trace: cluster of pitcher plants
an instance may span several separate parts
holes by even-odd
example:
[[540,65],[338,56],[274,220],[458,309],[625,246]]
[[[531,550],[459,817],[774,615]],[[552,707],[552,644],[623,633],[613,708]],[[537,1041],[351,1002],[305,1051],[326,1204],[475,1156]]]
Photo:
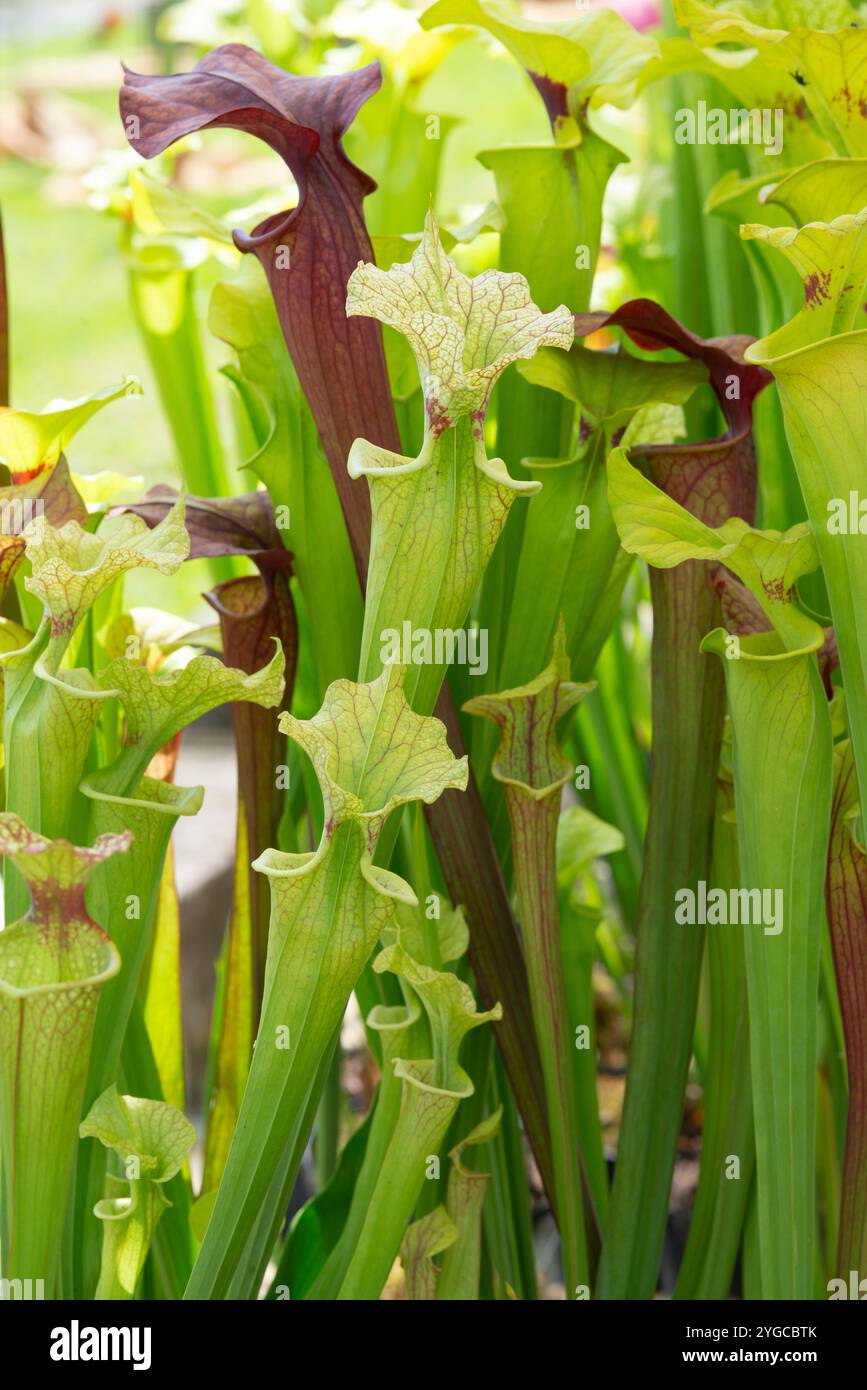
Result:
[[[114,198],[135,318],[177,451],[179,484],[118,502],[123,479],[88,456],[86,423],[100,410],[135,412],[133,379],[39,411],[0,410],[0,556],[5,930],[0,935],[0,1252],[4,1297],[111,1299],[508,1299],[540,1296],[533,1213],[546,1206],[560,1234],[558,1280],[568,1299],[651,1299],[657,1290],[685,1111],[700,1093],[701,1160],[675,1298],[809,1299],[846,1296],[867,1271],[867,868],[860,821],[867,780],[867,31],[849,0],[676,0],[664,30],[637,30],[610,8],[580,6],[570,23],[532,21],[495,0],[436,0],[378,59],[374,27],[337,63],[318,30],[270,55],[233,41],[206,52],[191,70],[123,74],[119,121],[137,160]],[[184,729],[223,703],[232,706],[238,789],[236,868],[220,957],[200,1132],[187,1117],[173,829],[208,793],[174,780]],[[484,57],[475,81],[526,80],[550,134],[479,153],[497,196],[471,224],[437,204],[452,117],[424,106],[423,83],[467,43]],[[649,258],[609,243],[605,188],[627,160],[615,134],[637,102],[652,114],[677,194],[679,263],[665,283]],[[177,153],[228,128],[268,145],[287,166],[263,221],[242,230],[177,189]],[[139,569],[170,576],[195,559],[213,574],[208,625],[128,604],[124,578]],[[377,1085],[365,1115],[350,1115],[343,1087],[342,1023],[354,995]],[[599,1097],[611,1010],[629,1037],[623,1110],[613,1134]],[[623,257],[632,294],[614,303],[599,268]],[[312,1143],[315,1193],[286,1217]],[[203,259],[218,266],[205,316],[194,283]],[[221,343],[223,380],[206,369],[205,334]],[[708,134],[707,109],[728,124],[724,139]]]

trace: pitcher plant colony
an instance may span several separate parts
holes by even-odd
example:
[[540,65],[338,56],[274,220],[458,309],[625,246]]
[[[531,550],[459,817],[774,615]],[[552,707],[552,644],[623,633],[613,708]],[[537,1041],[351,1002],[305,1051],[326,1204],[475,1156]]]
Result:
[[[99,411],[124,412],[133,432],[141,387],[130,377],[72,402],[46,380],[43,409],[0,409],[4,929],[0,935],[0,1254],[4,1296],[101,1300],[465,1300],[832,1299],[867,1287],[867,553],[867,12],[848,0],[683,0],[636,8],[579,3],[564,20],[495,0],[438,0],[428,8],[359,7],[256,26],[239,3],[236,35],[206,50],[168,43],[151,71],[119,70],[118,132],[128,149],[111,195],[134,320],[177,457],[177,479],[132,496],[115,462],[88,452],[88,423]],[[231,707],[238,791],[232,900],[210,929],[221,942],[201,1106],[188,1102],[175,827],[215,792],[176,781],[185,730],[219,706]],[[250,162],[269,147],[263,215],[226,215],[183,185],[184,159],[227,139]],[[447,99],[461,82],[475,84],[480,106],[519,99],[529,125],[516,142],[491,148]],[[211,617],[197,622],[131,600],[197,560]],[[661,1269],[677,1177],[691,1159],[688,1230],[673,1273]],[[363,1104],[346,1089],[353,1048],[371,1080]],[[557,1239],[543,1268],[539,1222]]]

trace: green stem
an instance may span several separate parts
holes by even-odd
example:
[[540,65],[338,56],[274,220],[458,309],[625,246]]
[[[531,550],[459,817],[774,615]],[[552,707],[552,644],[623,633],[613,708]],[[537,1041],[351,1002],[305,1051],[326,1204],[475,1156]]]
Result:
[[480,1297],[480,1282],[482,1266],[482,1216],[490,1178],[488,1174],[466,1166],[463,1161],[463,1151],[468,1147],[489,1143],[496,1137],[501,1117],[499,1110],[487,1119],[480,1122],[450,1153],[451,1162],[446,1199],[446,1210],[457,1236],[445,1247],[440,1275],[437,1282],[436,1297],[438,1301],[477,1301]]
[[330,1179],[336,1166],[339,1142],[341,1098],[342,1094],[342,1050],[338,1044],[331,1062],[317,1112],[315,1146],[315,1158],[318,1190],[324,1189]]
[[520,925],[523,934],[534,1022],[540,1049],[552,1145],[558,1213],[567,1290],[572,1298],[578,1285],[589,1285],[589,1265],[586,1245],[571,1044],[557,902],[556,859],[556,831],[559,814],[560,788],[539,800],[509,784],[506,791],[512,833]]
[[[831,731],[827,700],[813,654],[783,653],[775,633],[741,639],[741,660],[724,660],[733,728],[735,793],[743,889],[773,895],[774,926],[751,924],[743,927],[748,991],[752,1083],[755,1123],[759,1237],[764,1298],[802,1299],[814,1296],[817,1011],[822,903],[831,797]],[[711,649],[723,651],[718,636],[707,639]]]
[[396,1070],[403,1084],[403,1100],[398,1121],[383,1159],[377,1182],[368,1207],[356,1247],[337,1295],[338,1300],[372,1300],[378,1297],[388,1278],[425,1177],[426,1167],[431,1158],[437,1156],[462,1094],[441,1089],[435,1085],[436,1062],[398,1063]]
[[[655,1290],[662,1251],[672,1176],[694,1034],[704,937],[702,925],[683,927],[672,921],[677,891],[709,878],[725,698],[723,675],[702,654],[700,643],[718,619],[719,607],[710,565],[689,560],[673,569],[650,569],[654,624],[651,658],[653,740],[647,825],[636,928],[635,997],[629,1071],[599,1284],[601,1298],[651,1298]],[[665,496],[689,514],[715,526],[733,514],[751,516],[754,505],[755,452],[747,431],[707,443],[640,450],[646,468]]]
[[413,1028],[414,1017],[405,1006],[390,1007],[377,1006],[368,1019],[368,1026],[378,1033],[382,1042],[382,1063],[380,1084],[361,1169],[354,1185],[350,1207],[340,1237],[305,1297],[312,1300],[329,1300],[337,1296],[359,1239],[387,1150],[398,1121],[404,1090],[402,1081],[395,1071],[395,1063],[399,1058],[410,1059],[418,1053],[417,1029]]
[[147,1257],[156,1225],[166,1203],[159,1186],[144,1179],[132,1184],[108,1177],[107,1193],[122,1189],[126,1195],[108,1195],[97,1204],[96,1213],[102,1224],[102,1260],[99,1280],[94,1296],[95,1301],[119,1301],[132,1299]]
[[867,857],[855,837],[853,819],[859,804],[852,746],[846,743],[840,750],[833,805],[826,902],[846,1044],[849,1091],[836,1270],[838,1276],[848,1280],[850,1270],[864,1271],[867,1266],[867,1030],[865,1026],[865,989],[867,985]]
[[[726,1299],[729,1295],[754,1175],[755,1149],[749,1075],[749,1036],[743,938],[737,929],[724,928],[711,931],[708,938],[708,971],[710,986],[709,1053],[704,1083],[701,1169],[686,1248],[673,1297],[680,1299]],[[726,817],[733,807],[730,785],[721,783],[714,834],[712,883],[725,891],[740,886],[736,825]]]
[[650,806],[639,900],[634,1013],[627,1089],[599,1280],[600,1298],[650,1298],[655,1290],[667,1216],[670,1185],[692,1043],[704,933],[702,927],[681,928],[671,924],[676,890],[707,877],[710,865],[715,795],[715,771],[718,764],[725,696],[722,675],[699,652],[699,642],[713,624],[718,605],[705,567],[690,563],[670,572],[651,571],[654,618],[652,676],[654,736],[650,784]]
[[206,367],[194,302],[195,272],[167,262],[167,248],[158,246],[151,249],[152,265],[148,265],[148,250],[140,254],[130,270],[130,286],[134,312],[174,442],[178,465],[189,492],[202,497],[228,496],[239,489],[232,484],[222,453],[213,396]]

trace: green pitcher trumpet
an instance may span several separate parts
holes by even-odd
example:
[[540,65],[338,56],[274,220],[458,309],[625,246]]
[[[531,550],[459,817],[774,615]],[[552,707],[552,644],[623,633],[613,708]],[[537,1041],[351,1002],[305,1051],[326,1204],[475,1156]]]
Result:
[[[478,159],[494,176],[503,223],[499,252],[499,268],[526,276],[542,309],[551,310],[564,301],[578,314],[588,309],[601,246],[603,203],[610,177],[626,157],[593,124],[596,109],[607,101],[626,108],[635,98],[637,83],[659,54],[659,44],[648,34],[641,34],[610,8],[596,8],[567,22],[529,19],[493,0],[437,0],[419,19],[426,30],[456,24],[456,34],[470,34],[469,25],[493,36],[525,71],[546,111],[551,138],[520,141],[480,151]],[[559,457],[568,444],[574,412],[569,399],[553,397],[530,381],[513,379],[497,393],[497,446],[511,474],[525,478],[524,461],[528,456]],[[512,600],[522,595],[515,575],[524,525],[531,515],[521,508],[511,514],[504,539],[490,565],[481,602],[480,621],[496,634],[507,629]],[[543,656],[525,672],[507,671],[496,661],[500,684],[513,684],[540,670],[554,626],[542,636]],[[538,216],[539,207],[557,208],[557,216]]]
[[500,1006],[479,1014],[470,988],[449,970],[436,970],[416,962],[399,941],[381,951],[373,966],[378,971],[393,970],[420,999],[428,1019],[432,1057],[421,1060],[397,1058],[393,1064],[396,1077],[402,1082],[402,1099],[399,1114],[381,1165],[351,1261],[337,1296],[339,1300],[377,1299],[390,1273],[426,1177],[438,1170],[440,1149],[461,1101],[473,1094],[473,1083],[458,1061],[462,1039],[471,1030],[502,1015]]
[[439,1271],[434,1259],[458,1240],[459,1231],[443,1206],[439,1205],[430,1212],[412,1223],[408,1228],[401,1247],[401,1261],[404,1271],[405,1294],[408,1301],[432,1301],[436,1300],[437,1280]]
[[374,865],[371,859],[384,824],[394,808],[413,800],[432,802],[448,787],[464,788],[468,766],[450,753],[440,721],[412,713],[403,692],[403,668],[391,665],[370,685],[339,681],[329,687],[322,709],[310,721],[283,714],[280,726],[310,757],[324,797],[324,827],[318,850],[302,855],[269,850],[255,862],[271,883],[272,907],[262,1012],[253,1061],[234,1137],[208,1229],[186,1294],[187,1298],[224,1297],[252,1227],[280,1196],[268,1196],[286,1150],[291,1148],[304,1119],[311,1091],[356,982],[398,904],[417,902],[408,884],[396,874]]
[[[417,994],[404,983],[404,1003],[397,1005],[376,1005],[367,1016],[366,1027],[379,1039],[381,1047],[381,1077],[362,1162],[354,1183],[351,1201],[343,1229],[309,1290],[297,1289],[297,1296],[318,1300],[336,1297],[358,1241],[385,1154],[399,1117],[404,1088],[395,1063],[425,1058],[430,1053],[430,1031]],[[453,909],[431,922],[424,918],[421,909],[399,904],[384,937],[386,945],[399,941],[415,959],[437,968],[464,955],[468,942],[468,933],[461,909]]]
[[[73,638],[95,601],[123,574],[135,567],[151,568],[168,575],[177,569],[189,551],[181,499],[161,524],[151,531],[140,518],[128,515],[105,518],[94,535],[73,520],[56,529],[42,516],[36,516],[24,534],[32,573],[25,579],[25,588],[43,604],[44,617],[30,644],[0,658],[5,675],[4,745],[6,760],[7,809],[21,815],[31,826],[50,836],[68,834],[87,814],[79,789],[94,731],[103,704],[115,694],[111,688],[100,685],[90,670],[63,665]],[[22,886],[13,874],[5,886],[7,916],[14,917],[22,908]]]
[[[688,560],[716,558],[739,579],[764,623],[744,636],[718,628],[704,638],[703,649],[722,657],[732,722],[735,801],[739,835],[741,888],[736,899],[707,907],[707,924],[723,931],[743,922],[748,994],[762,1292],[764,1298],[810,1298],[814,1274],[817,1009],[824,882],[831,807],[832,737],[828,701],[815,656],[824,643],[824,631],[794,603],[797,581],[818,564],[817,546],[807,522],[782,533],[755,531],[736,516],[716,528],[705,525],[632,468],[623,452],[615,449],[609,460],[610,499],[624,547],[656,566],[670,568]],[[694,930],[698,920],[688,902],[701,886],[683,884],[671,909],[680,930]]]
[[[862,804],[867,804],[867,632],[862,618],[867,604],[867,568],[860,506],[867,427],[867,333],[861,325],[867,289],[865,250],[867,207],[796,228],[742,227],[742,235],[779,250],[796,269],[804,283],[805,305],[791,322],[750,347],[746,357],[772,370],[780,394],[788,439],[822,564],[839,651]],[[815,200],[813,165],[780,184],[772,196],[799,211],[803,202]],[[856,162],[843,161],[857,182]],[[834,179],[833,163],[826,167]]]
[[590,1270],[584,1217],[572,1045],[561,943],[556,870],[556,840],[562,790],[572,774],[572,766],[557,742],[557,727],[567,713],[588,695],[595,686],[572,683],[562,619],[554,638],[554,654],[548,667],[529,684],[495,694],[476,697],[465,705],[466,712],[486,716],[500,727],[500,743],[492,775],[504,784],[511,828],[520,924],[523,934],[534,1020],[541,1053],[554,1160],[557,1201],[567,1285],[571,1297],[580,1284],[589,1288]]
[[436,1298],[440,1301],[465,1301],[478,1299],[482,1251],[482,1212],[490,1178],[489,1174],[464,1165],[465,1150],[491,1142],[495,1138],[499,1128],[502,1112],[502,1107],[482,1121],[450,1151],[451,1168],[448,1181],[446,1211],[457,1232],[457,1238],[445,1247],[441,1273],[437,1283]]
[[179,1171],[196,1139],[195,1130],[180,1110],[164,1102],[120,1095],[113,1084],[94,1102],[80,1128],[81,1138],[95,1138],[119,1156],[124,1167],[124,1179],[110,1173],[107,1180],[107,1195],[95,1205],[94,1214],[103,1225],[102,1268],[95,1296],[97,1300],[132,1300],[149,1251],[156,1224],[169,1203],[162,1188]]
[[429,212],[420,245],[408,265],[395,264],[387,273],[371,265],[359,265],[348,284],[347,314],[374,317],[403,333],[416,357],[425,399],[425,438],[419,455],[413,460],[360,439],[352,447],[347,465],[352,478],[366,477],[370,486],[373,521],[360,671],[369,680],[397,641],[403,660],[406,634],[414,653],[416,632],[432,645],[407,677],[407,695],[413,707],[426,714],[433,708],[444,674],[455,655],[447,655],[445,639],[453,645],[516,496],[538,492],[540,484],[511,479],[501,459],[488,459],[483,429],[493,383],[513,361],[530,358],[544,345],[567,349],[573,340],[572,319],[565,305],[545,315],[534,305],[523,276],[489,271],[471,281],[443,251],[434,214]]
[[0,1128],[2,1139],[4,1215],[3,1277],[41,1282],[46,1298],[54,1295],[64,1216],[70,1191],[96,1011],[101,987],[120,971],[120,956],[108,933],[88,914],[84,892],[92,874],[130,846],[130,833],[102,836],[89,848],[76,847],[64,840],[51,841],[28,828],[16,814],[0,814],[0,853],[15,861],[31,893],[29,914],[0,933]]

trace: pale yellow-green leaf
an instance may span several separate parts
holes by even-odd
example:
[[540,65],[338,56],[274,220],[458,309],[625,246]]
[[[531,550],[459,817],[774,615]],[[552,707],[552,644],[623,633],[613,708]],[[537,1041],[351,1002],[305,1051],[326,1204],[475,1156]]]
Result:
[[13,475],[39,472],[54,465],[70,441],[94,414],[111,402],[121,397],[141,394],[141,386],[135,378],[127,377],[119,384],[73,401],[59,400],[53,402],[42,412],[21,411],[5,407],[0,408],[0,460]]
[[436,1257],[455,1243],[458,1238],[458,1229],[442,1204],[438,1206],[424,1216],[413,1222],[406,1230],[400,1253],[405,1275],[406,1297],[413,1301],[431,1300],[435,1297],[437,1270],[433,1262]]
[[801,277],[805,292],[805,306],[789,324],[748,349],[749,360],[761,360],[791,351],[830,336],[862,329],[867,325],[864,300],[867,283],[867,211],[867,206],[856,215],[844,214],[828,222],[812,222],[800,228],[772,227],[750,224],[741,227],[741,236],[746,240],[759,240],[782,253]]
[[623,548],[657,568],[670,569],[687,560],[705,560],[723,564],[741,578],[761,604],[764,611],[792,649],[818,649],[824,639],[821,628],[801,613],[791,600],[798,580],[818,566],[818,554],[811,526],[804,522],[784,532],[754,530],[738,517],[731,517],[718,528],[710,528],[653,484],[629,463],[625,450],[615,448],[608,457],[609,499]]
[[831,140],[838,155],[867,154],[867,126],[862,113],[867,93],[867,29],[853,17],[856,13],[845,0],[776,0],[765,5],[726,0],[715,6],[696,0],[675,0],[675,15],[699,45],[740,44],[754,51],[766,66],[802,78],[801,91],[822,133]]
[[399,975],[418,995],[427,1013],[432,1035],[435,1067],[430,1083],[439,1090],[469,1095],[472,1084],[458,1062],[461,1041],[470,1030],[488,1021],[495,1021],[502,1017],[502,1007],[498,1004],[487,1012],[478,1012],[471,989],[453,973],[434,969],[415,961],[399,943],[385,948],[375,959],[374,968],[379,974],[387,970]]
[[609,7],[593,8],[571,20],[533,20],[495,0],[440,0],[420,16],[424,28],[445,24],[469,25],[483,29],[496,38],[534,78],[544,78],[567,89],[571,116],[582,115],[585,105],[597,106],[605,102],[627,107],[633,102],[644,66],[659,54],[659,45],[652,35],[641,33]]
[[492,1141],[498,1135],[502,1116],[503,1108],[501,1104],[492,1114],[480,1122],[462,1139],[450,1150],[449,1157],[458,1169],[469,1172],[475,1170],[464,1170],[463,1160],[463,1154],[466,1148],[483,1145]]
[[521,274],[489,270],[474,278],[464,275],[444,252],[433,212],[428,212],[423,238],[408,264],[395,263],[388,272],[362,262],[349,278],[346,313],[375,318],[403,333],[415,355],[425,395],[428,418],[436,432],[466,414],[483,412],[495,381],[511,362],[532,357],[544,345],[568,348],[573,340],[572,315],[564,305],[546,315],[532,302],[527,282]]
[[160,746],[180,730],[219,705],[234,701],[248,701],[270,708],[279,704],[284,688],[285,658],[279,643],[269,664],[251,675],[226,665],[217,658],[200,654],[179,670],[151,672],[136,662],[122,657],[112,662],[98,674],[102,686],[117,691],[124,708],[129,743]]
[[570,806],[564,810],[558,821],[557,844],[558,881],[561,887],[566,887],[597,858],[622,850],[626,842],[620,830],[604,821],[582,806]]
[[85,531],[77,522],[71,521],[56,529],[43,517],[36,517],[24,532],[32,573],[25,581],[26,588],[42,601],[51,620],[52,636],[69,635],[100,594],[119,576],[135,567],[152,568],[164,574],[174,573],[189,554],[189,539],[184,523],[184,501],[180,496],[168,515],[152,529],[140,518],[130,513],[105,518],[95,535]]
[[114,1149],[126,1163],[129,1159],[137,1159],[138,1174],[158,1183],[168,1182],[180,1169],[197,1138],[193,1126],[176,1107],[165,1102],[119,1094],[116,1086],[112,1085],[103,1092],[93,1104],[79,1131],[82,1138],[95,1137],[106,1147]]
[[327,691],[320,711],[311,720],[299,720],[287,712],[281,716],[280,729],[307,751],[322,787],[326,819],[382,820],[394,807],[414,799],[432,803],[447,787],[465,788],[468,774],[467,758],[455,759],[448,746],[445,728],[438,719],[416,715],[407,703],[403,690],[404,669],[398,666],[386,666],[377,680],[365,685],[346,680],[334,682]]
[[624,351],[610,352],[593,351],[575,344],[567,354],[543,348],[532,361],[520,366],[519,371],[529,382],[554,390],[580,406],[582,417],[593,428],[605,424],[614,429],[630,420],[635,412],[656,403],[678,406],[683,404],[708,377],[708,371],[700,361],[656,362],[637,358]]

